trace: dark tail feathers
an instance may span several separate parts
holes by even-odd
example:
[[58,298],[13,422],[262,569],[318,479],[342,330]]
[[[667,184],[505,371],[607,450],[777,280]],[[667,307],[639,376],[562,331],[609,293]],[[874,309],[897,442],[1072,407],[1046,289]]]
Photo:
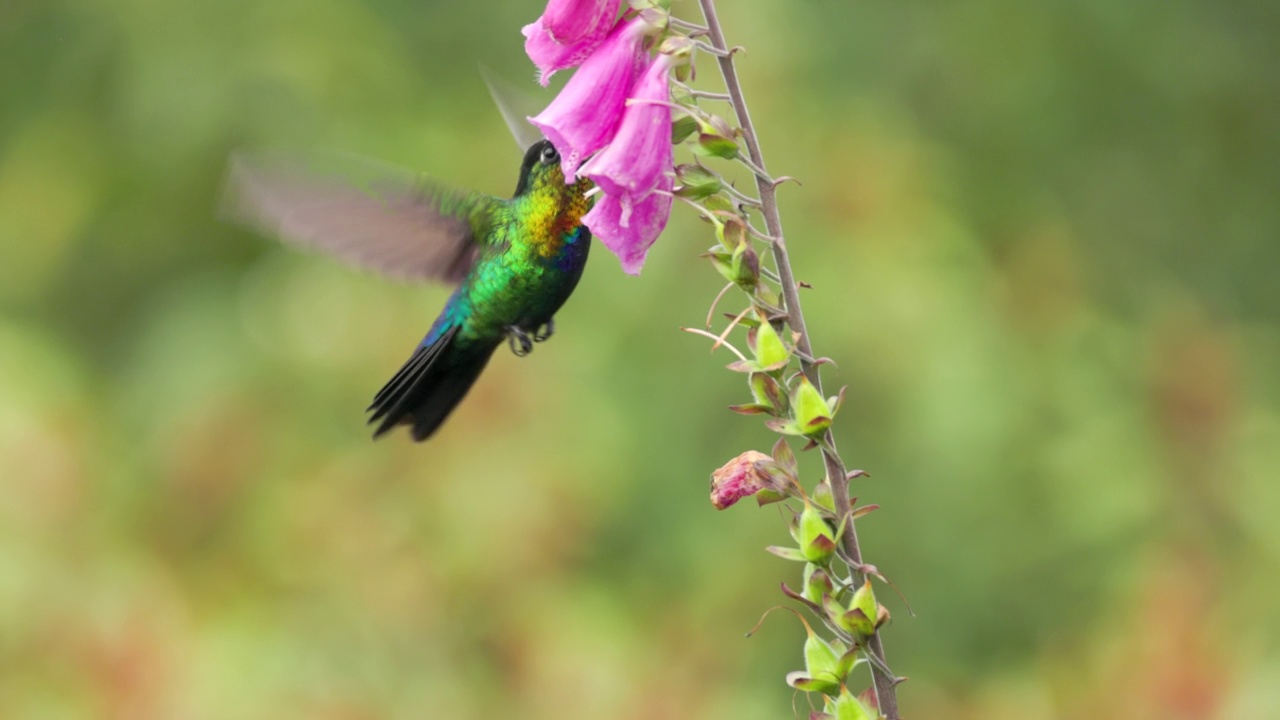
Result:
[[399,424],[410,424],[414,441],[423,441],[434,433],[463,398],[484,369],[496,346],[460,347],[455,341],[458,329],[455,325],[444,333],[432,344],[419,347],[390,381],[378,392],[369,408],[373,413],[369,423],[381,421],[374,434],[375,439]]

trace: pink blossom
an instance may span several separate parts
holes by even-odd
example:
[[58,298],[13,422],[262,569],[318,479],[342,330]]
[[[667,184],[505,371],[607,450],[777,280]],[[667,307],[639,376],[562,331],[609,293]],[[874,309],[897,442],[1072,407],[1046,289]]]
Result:
[[553,40],[565,44],[573,43],[598,31],[602,25],[606,29],[611,27],[617,15],[621,0],[550,0],[540,19],[546,31]]
[[646,197],[673,168],[672,124],[667,74],[672,60],[668,55],[659,55],[644,72],[636,84],[612,142],[581,168],[581,174],[587,176],[600,187],[606,195],[629,199],[633,204]]
[[533,23],[521,29],[526,40],[524,49],[539,71],[538,80],[545,87],[555,72],[581,64],[599,47],[613,26],[621,0],[551,0],[543,14]]
[[771,459],[767,454],[752,450],[743,453],[712,473],[711,500],[716,509],[726,509],[745,497],[752,496],[768,486],[767,480],[756,467],[756,461]]
[[638,201],[634,201],[628,196],[621,197],[604,194],[597,198],[593,208],[581,220],[603,244],[618,257],[625,273],[638,275],[645,260],[649,249],[665,227],[671,212],[673,200],[671,193],[673,181],[670,175],[664,175],[655,189]]
[[643,45],[645,24],[637,18],[617,25],[602,44],[582,65],[551,104],[537,116],[529,119],[557,149],[561,155],[563,172],[567,182],[573,182],[578,168],[582,161],[606,145],[614,135],[624,111],[624,103],[647,58]]

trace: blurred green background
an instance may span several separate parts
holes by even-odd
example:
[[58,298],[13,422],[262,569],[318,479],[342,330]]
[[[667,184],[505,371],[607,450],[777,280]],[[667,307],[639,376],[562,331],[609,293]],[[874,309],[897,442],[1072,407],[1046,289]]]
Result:
[[[743,399],[744,382],[679,325],[699,325],[720,283],[698,254],[711,243],[707,229],[681,207],[639,278],[626,277],[599,245],[585,280],[560,316],[558,336],[525,360],[501,351],[465,404],[433,442],[370,441],[360,410],[423,334],[448,290],[396,285],[288,250],[214,219],[226,154],[241,146],[364,152],[497,194],[513,188],[519,156],[474,69],[482,61],[509,78],[532,78],[518,29],[541,12],[540,2],[8,0],[0,15],[0,718],[787,718],[794,712],[783,674],[800,666],[801,627],[778,613],[751,640],[742,637],[799,569],[760,551],[786,537],[774,509],[714,512],[707,500],[708,472],[746,448],[767,449],[773,436],[723,407]],[[854,492],[884,508],[860,524],[866,554],[905,591],[918,617],[884,591],[895,618],[884,638],[908,718],[1278,718],[1280,709],[1280,4],[1268,0],[808,1],[736,0],[719,9],[731,42],[749,47],[739,65],[771,169],[803,180],[782,191],[784,217],[817,351],[839,361],[826,381],[850,386],[837,434],[849,464],[873,472]]]

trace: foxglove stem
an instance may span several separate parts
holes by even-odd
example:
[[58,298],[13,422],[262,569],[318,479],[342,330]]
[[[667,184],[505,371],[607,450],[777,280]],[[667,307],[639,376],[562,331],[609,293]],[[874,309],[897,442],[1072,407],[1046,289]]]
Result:
[[[708,32],[708,36],[733,105],[751,163],[762,170],[756,174],[757,187],[768,232],[774,238],[771,248],[778,271],[790,327],[797,333],[796,348],[805,356],[801,363],[805,376],[821,391],[818,369],[811,359],[814,355],[801,307],[797,284],[794,278],[776,201],[776,186],[763,170],[765,164],[737,75],[731,52],[725,41],[717,16],[714,0],[699,0]],[[838,518],[851,518],[841,537],[844,554],[858,565],[862,565],[862,557],[853,521],[844,462],[837,451],[833,432],[829,428],[823,435],[822,451],[827,480],[831,488]],[[879,712],[888,720],[900,720],[895,689],[896,678],[887,670],[880,634],[876,631],[867,641],[868,651],[877,660],[871,665]],[[855,566],[852,570],[857,585],[863,581],[864,576]]]

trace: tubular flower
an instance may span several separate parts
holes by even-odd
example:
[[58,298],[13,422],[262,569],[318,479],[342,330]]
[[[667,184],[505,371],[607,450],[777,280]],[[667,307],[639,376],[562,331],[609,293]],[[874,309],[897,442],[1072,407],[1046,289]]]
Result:
[[770,460],[769,456],[757,451],[752,450],[743,453],[712,473],[711,492],[711,502],[716,509],[725,509],[745,497],[749,497],[768,487],[768,482],[754,465],[759,460]]
[[599,186],[606,195],[622,198],[634,204],[645,198],[673,168],[672,124],[667,76],[672,60],[668,55],[659,55],[644,72],[636,84],[614,137],[608,146],[584,165],[581,172]]
[[548,107],[535,117],[528,118],[559,151],[566,182],[574,183],[577,169],[584,159],[604,147],[612,138],[624,112],[627,95],[644,65],[647,57],[643,47],[645,24],[638,18],[618,24],[601,45],[583,64]]
[[664,229],[671,212],[673,197],[671,193],[673,181],[670,175],[664,175],[656,188],[638,202],[633,202],[629,197],[618,197],[606,194],[598,197],[592,209],[581,220],[603,244],[618,257],[625,273],[638,275],[644,263],[648,250]]
[[533,23],[521,29],[526,39],[525,51],[538,69],[538,81],[545,87],[555,72],[580,64],[588,58],[604,40],[613,24],[621,0],[551,0],[543,14]]
[[570,44],[599,31],[602,27],[606,30],[611,27],[622,0],[550,0],[540,19],[545,30],[553,40],[565,44]]

